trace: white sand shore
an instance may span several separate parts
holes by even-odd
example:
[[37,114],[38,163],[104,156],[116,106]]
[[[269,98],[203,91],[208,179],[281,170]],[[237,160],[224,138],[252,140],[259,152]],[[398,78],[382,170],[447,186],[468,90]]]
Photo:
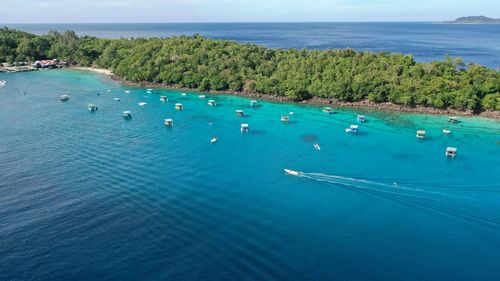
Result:
[[112,76],[113,74],[112,70],[108,69],[97,68],[93,67],[72,67],[72,69],[84,71],[89,71],[99,73],[106,75]]

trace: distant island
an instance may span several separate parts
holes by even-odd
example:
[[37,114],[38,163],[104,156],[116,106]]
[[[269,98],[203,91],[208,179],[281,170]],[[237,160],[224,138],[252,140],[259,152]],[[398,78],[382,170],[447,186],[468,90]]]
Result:
[[469,16],[465,17],[461,17],[453,21],[446,21],[443,23],[452,24],[500,24],[500,19],[496,19],[483,16]]

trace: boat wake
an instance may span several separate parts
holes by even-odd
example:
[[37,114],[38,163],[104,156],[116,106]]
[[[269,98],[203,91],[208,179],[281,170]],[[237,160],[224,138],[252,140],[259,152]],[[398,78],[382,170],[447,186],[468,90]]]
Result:
[[391,183],[371,180],[318,173],[309,173],[291,170],[294,174],[287,172],[288,174],[312,180],[336,185],[351,189],[368,193],[374,196],[402,204],[411,206],[425,210],[453,216],[458,218],[483,224],[492,225],[498,227],[500,224],[500,218],[485,216],[485,212],[480,211],[481,215],[472,213],[467,207],[470,202],[471,198],[452,193],[430,190],[419,187],[412,187],[401,185],[396,182]]

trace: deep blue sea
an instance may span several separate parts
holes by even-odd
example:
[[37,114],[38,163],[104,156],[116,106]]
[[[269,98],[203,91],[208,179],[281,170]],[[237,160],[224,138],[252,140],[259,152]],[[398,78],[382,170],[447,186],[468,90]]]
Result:
[[[499,281],[500,270],[500,122],[481,118],[462,118],[459,124],[448,124],[446,116],[386,113],[372,110],[338,110],[338,114],[326,115],[317,107],[259,101],[259,106],[251,108],[248,99],[221,95],[198,98],[199,93],[161,90],[149,95],[145,89],[124,87],[102,75],[68,70],[55,70],[0,75],[8,84],[0,89],[0,280],[370,280],[465,280]],[[345,128],[356,123],[356,114],[367,116],[357,135],[345,134]],[[445,159],[446,146],[458,147],[456,159]],[[303,177],[285,175],[283,167],[303,171]],[[416,140],[416,129],[425,129],[428,137],[423,141]],[[281,124],[280,116],[294,111],[289,124]],[[174,118],[174,128],[168,128],[162,124],[164,118]],[[251,125],[249,134],[239,133],[242,122]],[[87,110],[87,103],[95,103],[99,109],[94,114]],[[121,115],[123,110],[131,110],[133,118],[127,121]],[[57,99],[63,93],[71,96],[64,104]],[[234,109],[245,110],[245,117],[235,117]],[[210,97],[218,101],[216,108],[206,105]],[[176,102],[184,103],[183,112],[173,109]],[[448,137],[441,133],[445,127],[453,132]],[[159,95],[168,95],[167,103],[159,101]],[[218,143],[209,144],[212,136],[218,136]],[[321,151],[313,149],[314,142],[321,145]],[[148,106],[137,106],[143,100]]]
[[212,38],[234,40],[240,42],[251,42],[275,48],[303,48],[316,49],[339,48],[353,48],[357,50],[380,52],[384,51],[395,52],[413,55],[416,60],[427,62],[434,60],[441,60],[447,55],[454,57],[458,56],[463,58],[465,62],[475,62],[493,68],[500,68],[500,25],[461,25],[414,22],[370,23],[363,23],[176,23],[112,24],[4,24],[10,27],[24,30],[38,34],[45,33],[51,30],[73,30],[82,35],[86,35],[110,38],[131,37],[168,37],[178,35],[186,35],[199,34]]

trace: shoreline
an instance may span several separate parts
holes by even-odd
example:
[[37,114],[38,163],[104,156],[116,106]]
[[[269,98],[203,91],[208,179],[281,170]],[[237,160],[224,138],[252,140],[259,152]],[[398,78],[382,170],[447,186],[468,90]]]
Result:
[[464,111],[449,109],[441,109],[418,106],[414,107],[407,107],[388,102],[382,103],[375,103],[367,100],[355,102],[345,102],[329,99],[314,97],[310,99],[302,101],[295,101],[289,98],[283,96],[262,94],[253,92],[241,91],[201,91],[196,89],[151,82],[136,82],[128,81],[114,74],[112,70],[93,67],[71,67],[67,69],[93,72],[108,76],[113,80],[118,82],[126,86],[142,88],[152,88],[172,90],[178,90],[201,93],[206,93],[218,95],[229,95],[247,98],[252,98],[281,103],[287,103],[318,106],[332,106],[341,108],[362,109],[373,109],[386,112],[409,113],[436,115],[448,115],[468,117],[482,117],[500,120],[500,111],[485,111],[475,115],[471,110]]

